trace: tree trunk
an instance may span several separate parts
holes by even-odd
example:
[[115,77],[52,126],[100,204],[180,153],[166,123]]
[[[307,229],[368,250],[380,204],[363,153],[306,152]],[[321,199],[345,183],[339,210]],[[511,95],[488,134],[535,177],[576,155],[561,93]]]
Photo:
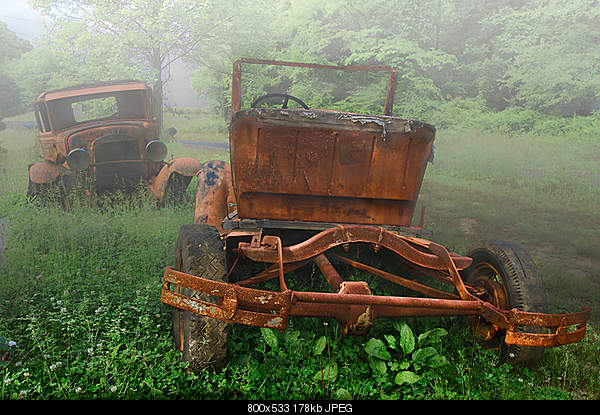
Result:
[[162,73],[158,72],[157,79],[154,84],[153,88],[153,92],[154,110],[156,115],[157,121],[158,133],[160,134],[162,133],[163,117],[163,87],[161,74]]
[[155,76],[153,88],[153,92],[154,110],[156,115],[158,134],[162,136],[163,118],[163,95],[162,66],[162,59],[159,45],[152,46],[151,65]]

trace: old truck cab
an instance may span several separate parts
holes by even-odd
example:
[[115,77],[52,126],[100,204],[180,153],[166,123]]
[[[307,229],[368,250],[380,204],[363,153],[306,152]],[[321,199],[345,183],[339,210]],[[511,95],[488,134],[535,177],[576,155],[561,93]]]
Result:
[[141,182],[149,184],[156,198],[161,199],[171,175],[176,174],[184,179],[170,181],[186,187],[199,166],[198,162],[190,158],[172,160],[166,164],[164,160],[167,156],[167,147],[160,139],[152,98],[152,91],[144,82],[133,80],[104,82],[60,89],[42,93],[34,103],[34,109],[44,161],[33,164],[29,167],[29,181],[28,196],[40,196],[45,189],[58,187],[67,192],[76,181],[88,186],[97,194],[117,190],[130,191]]

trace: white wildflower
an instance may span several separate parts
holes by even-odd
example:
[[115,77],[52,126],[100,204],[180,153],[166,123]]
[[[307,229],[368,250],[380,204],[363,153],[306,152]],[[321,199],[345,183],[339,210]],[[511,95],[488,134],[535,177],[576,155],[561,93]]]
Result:
[[115,393],[117,389],[117,387],[113,385],[113,386],[110,387],[110,391],[113,393]]
[[80,387],[76,387],[75,389],[75,393],[79,394],[80,393],[82,392],[82,388]]

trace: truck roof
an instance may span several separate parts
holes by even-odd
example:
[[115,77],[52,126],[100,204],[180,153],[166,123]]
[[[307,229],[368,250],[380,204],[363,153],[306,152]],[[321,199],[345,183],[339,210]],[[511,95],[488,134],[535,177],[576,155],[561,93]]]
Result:
[[48,91],[43,93],[38,97],[37,101],[47,100],[51,100],[70,97],[91,94],[109,93],[111,92],[133,90],[144,90],[149,88],[144,82],[136,80],[116,80],[114,81],[106,81],[80,85]]

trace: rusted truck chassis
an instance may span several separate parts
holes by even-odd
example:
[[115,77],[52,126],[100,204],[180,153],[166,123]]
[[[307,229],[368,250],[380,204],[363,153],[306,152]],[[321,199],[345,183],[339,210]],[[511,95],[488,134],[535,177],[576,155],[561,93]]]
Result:
[[118,190],[129,192],[142,182],[148,184],[155,198],[162,201],[169,190],[176,194],[183,192],[192,178],[201,168],[200,162],[190,157],[185,157],[164,161],[167,155],[166,145],[160,140],[153,106],[151,90],[145,83],[138,81],[111,81],[62,89],[43,93],[34,103],[34,108],[44,160],[29,166],[28,196],[44,197],[48,190],[69,191],[76,182],[88,187],[91,180],[92,193],[101,194]]
[[[444,246],[426,239],[431,234],[423,229],[423,211],[419,225],[411,224],[426,166],[431,157],[435,128],[423,122],[391,116],[397,72],[389,67],[342,67],[245,59],[235,62],[233,73],[232,118],[230,128],[231,163],[207,162],[198,176],[195,224],[182,227],[177,243],[175,266],[165,268],[161,302],[174,306],[174,341],[194,370],[224,364],[229,324],[236,323],[284,330],[291,316],[325,317],[337,320],[344,334],[364,334],[375,319],[426,316],[466,316],[477,337],[485,346],[498,346],[504,362],[534,366],[540,361],[544,347],[575,343],[584,337],[589,310],[568,314],[546,314],[546,296],[536,265],[522,248],[506,242],[485,242],[474,247],[464,256],[448,251]],[[349,71],[358,70],[386,71],[389,77],[383,117],[307,108],[299,99],[282,94],[283,108],[260,108],[240,109],[241,63],[293,66]],[[377,276],[413,293],[409,295],[373,295],[367,282],[346,280],[342,276],[347,269],[356,269]],[[308,292],[290,288],[298,284],[289,273],[314,266],[321,272],[331,292]],[[278,280],[279,291],[256,289],[254,285],[269,280]],[[373,257],[387,260],[395,272],[367,264]],[[286,108],[291,99],[301,104],[299,109]]]

